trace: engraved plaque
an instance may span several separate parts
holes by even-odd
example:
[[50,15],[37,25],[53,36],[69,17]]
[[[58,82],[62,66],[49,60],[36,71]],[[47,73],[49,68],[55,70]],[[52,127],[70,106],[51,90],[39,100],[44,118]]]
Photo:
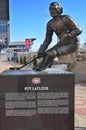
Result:
[[10,71],[3,72],[0,76],[0,130],[74,130],[74,76],[72,73],[64,72],[52,73],[36,73],[30,72],[27,69],[28,73],[27,75],[26,70],[22,70],[20,71],[14,71],[8,72]]

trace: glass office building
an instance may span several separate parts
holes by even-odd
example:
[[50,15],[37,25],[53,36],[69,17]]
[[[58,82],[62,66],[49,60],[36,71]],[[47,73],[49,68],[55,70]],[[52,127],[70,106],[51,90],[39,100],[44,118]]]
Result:
[[10,30],[9,17],[9,0],[0,0],[0,48],[2,48],[7,47],[10,39]]

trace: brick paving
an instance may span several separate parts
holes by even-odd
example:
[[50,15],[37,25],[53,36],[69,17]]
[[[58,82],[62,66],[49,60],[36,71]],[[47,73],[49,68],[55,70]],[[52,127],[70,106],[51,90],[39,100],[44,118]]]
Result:
[[82,130],[86,130],[86,62],[79,62],[77,66],[73,69],[73,72],[75,72],[79,74],[82,74],[80,75],[75,76],[75,125],[78,129]]
[[78,127],[85,127],[86,129],[86,84],[80,85],[81,84],[76,84],[75,87],[75,126]]
[[[86,78],[82,78],[75,76],[75,82],[76,80],[75,85],[75,129],[78,130],[86,130]],[[0,73],[6,69],[10,68],[8,67],[16,66],[14,63],[10,62],[0,62]],[[86,70],[82,71],[84,72],[84,76],[86,71]],[[82,69],[81,67],[80,69]],[[75,70],[74,71],[75,73]]]
[[16,67],[22,66],[20,64],[11,62],[1,62],[0,60],[0,73],[7,69],[9,69],[11,67],[15,67],[18,66]]

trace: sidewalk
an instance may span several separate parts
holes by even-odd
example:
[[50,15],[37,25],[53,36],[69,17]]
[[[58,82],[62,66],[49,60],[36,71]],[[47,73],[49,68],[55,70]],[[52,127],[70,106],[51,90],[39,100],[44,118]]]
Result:
[[80,85],[81,84],[76,84],[75,87],[75,127],[85,127],[86,129],[86,84]]
[[86,130],[86,62],[79,62],[75,68],[73,70],[74,73],[78,73],[77,74],[75,77],[75,125],[78,129],[79,130],[79,129],[82,130]]
[[15,67],[18,66],[16,67],[22,66],[20,64],[11,62],[1,62],[0,60],[0,73],[4,71],[5,69],[9,69],[11,67]]
[[[76,75],[75,78],[75,129],[78,130],[86,130],[86,77],[80,77]],[[0,62],[0,73],[6,69],[8,69],[10,67],[15,66],[15,64],[11,62]],[[85,74],[86,70],[82,71],[84,72],[84,74],[82,73],[80,74],[86,76]],[[76,70],[72,71],[75,72],[76,72]],[[17,66],[19,66],[18,63]],[[81,67],[80,69],[82,69]]]

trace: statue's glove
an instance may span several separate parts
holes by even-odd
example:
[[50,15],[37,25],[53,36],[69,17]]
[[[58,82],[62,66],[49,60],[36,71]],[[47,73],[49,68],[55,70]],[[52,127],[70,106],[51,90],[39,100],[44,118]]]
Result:
[[38,52],[37,55],[38,58],[44,57],[44,53],[42,52]]
[[38,51],[37,56],[38,58],[45,57],[46,53],[46,51],[45,53],[46,47],[43,45],[41,45]]

